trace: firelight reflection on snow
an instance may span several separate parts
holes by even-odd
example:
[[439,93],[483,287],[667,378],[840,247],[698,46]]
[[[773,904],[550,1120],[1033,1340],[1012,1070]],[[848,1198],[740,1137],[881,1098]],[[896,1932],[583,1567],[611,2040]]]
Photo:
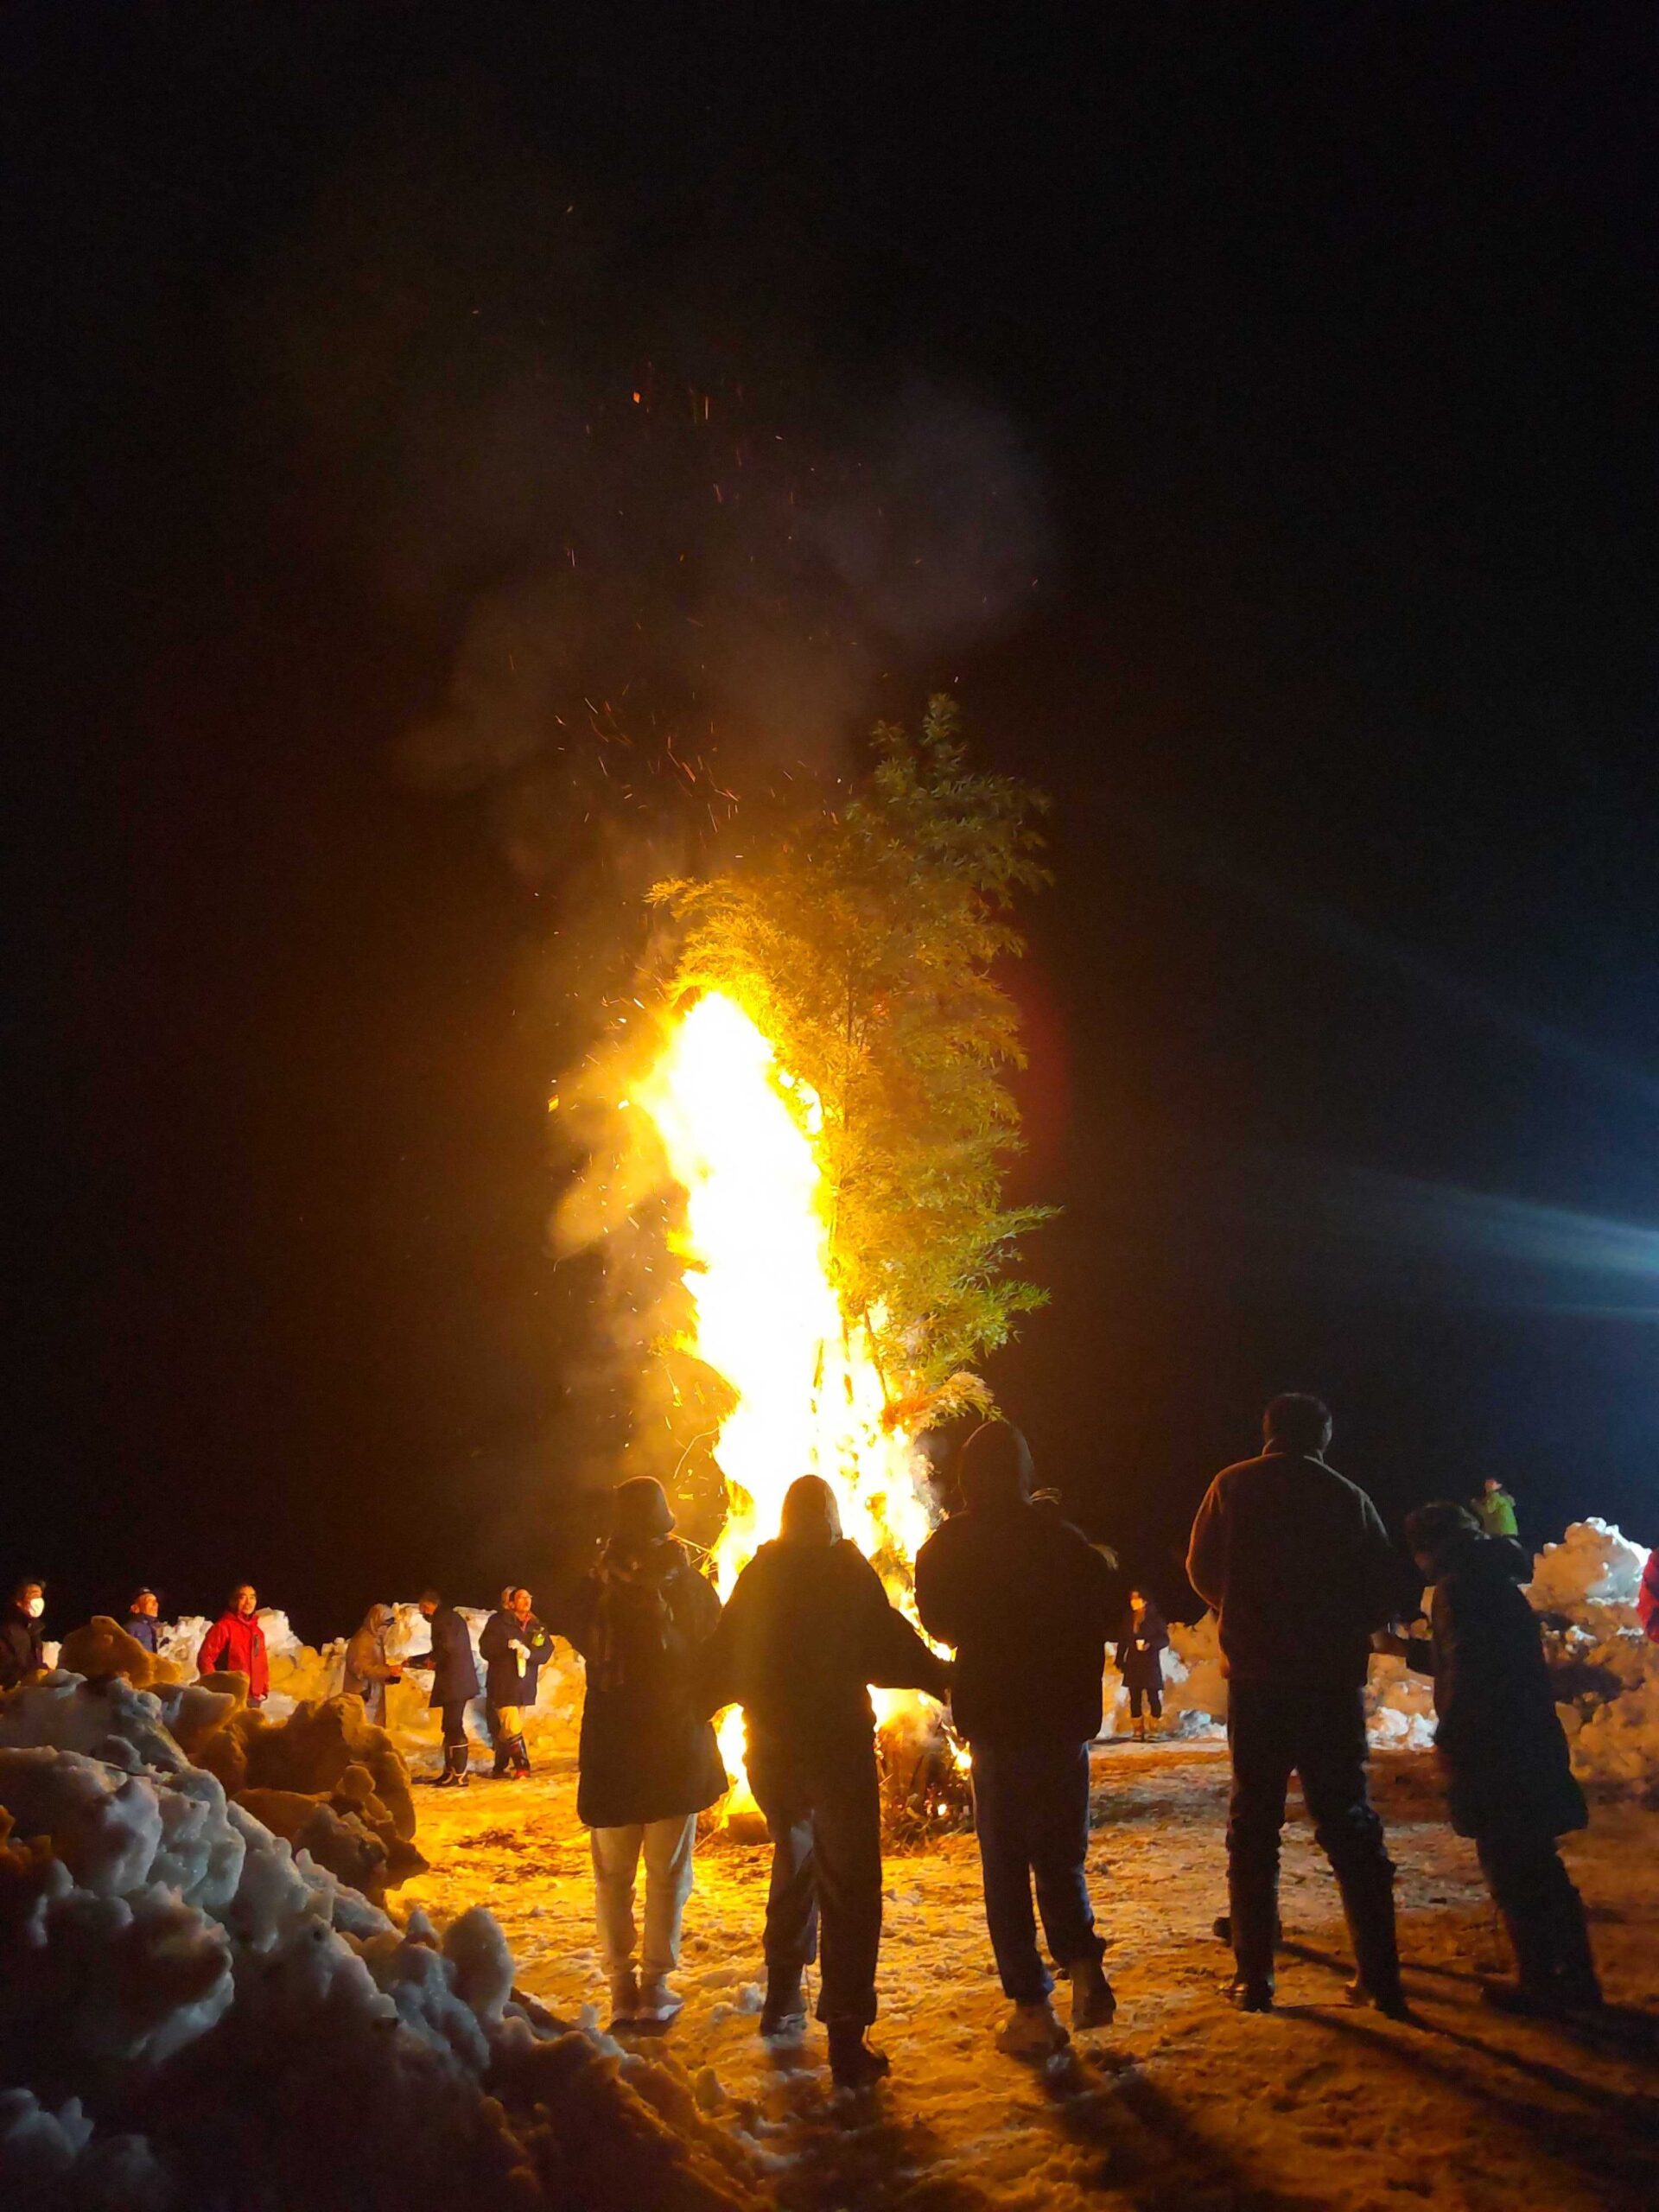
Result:
[[[863,1326],[842,1316],[832,1280],[824,1185],[816,1150],[823,1112],[814,1090],[779,1066],[772,1045],[732,997],[711,991],[674,1022],[664,1052],[632,1096],[658,1131],[673,1175],[686,1192],[685,1224],[674,1246],[696,1318],[683,1345],[730,1385],[737,1402],[720,1429],[714,1453],[728,1484],[728,1516],[713,1551],[717,1583],[723,1598],[760,1543],[777,1534],[785,1491],[799,1475],[818,1474],[834,1488],[845,1533],[875,1562],[894,1600],[911,1613],[911,1566],[931,1523],[918,1484],[925,1470],[913,1438],[884,1421],[886,1392]],[[720,1731],[728,1770],[741,1774],[741,1738],[735,1710]],[[914,1700],[911,1692],[877,1693],[879,1719]]]

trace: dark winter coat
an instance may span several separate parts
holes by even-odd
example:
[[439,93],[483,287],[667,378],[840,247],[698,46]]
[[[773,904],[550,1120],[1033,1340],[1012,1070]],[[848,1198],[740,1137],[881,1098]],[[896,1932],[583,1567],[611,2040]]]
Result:
[[582,1654],[588,1674],[579,1746],[578,1818],[591,1827],[611,1827],[688,1816],[717,1802],[729,1787],[713,1728],[697,1693],[700,1655],[721,1616],[718,1596],[681,1545],[670,1538],[636,1548],[612,1544],[560,1611],[553,1624]]
[[250,1699],[262,1700],[269,1694],[270,1682],[268,1657],[264,1634],[257,1617],[247,1620],[232,1610],[222,1614],[209,1630],[200,1648],[197,1662],[200,1675],[227,1670],[247,1677]]
[[[549,1630],[532,1612],[522,1624],[515,1613],[503,1608],[493,1614],[480,1636],[480,1652],[486,1663],[486,1696],[492,1707],[527,1707],[536,1704],[539,1671],[551,1656],[553,1640]],[[521,1669],[519,1652],[513,1648],[515,1641],[525,1647]]]
[[464,1704],[480,1694],[480,1681],[468,1627],[461,1616],[453,1606],[440,1605],[429,1621],[430,1648],[428,1653],[404,1660],[404,1668],[431,1668],[433,1680],[428,1707],[432,1709]]
[[128,1617],[124,1624],[124,1632],[152,1655],[157,1652],[159,1646],[159,1621],[147,1615],[135,1614]]
[[919,1688],[942,1699],[949,1694],[950,1671],[891,1604],[874,1567],[850,1540],[825,1544],[775,1541],[763,1545],[740,1575],[705,1656],[703,1710],[711,1712],[733,1702],[743,1706],[749,1742],[783,1751],[827,1752],[869,1747],[874,1724],[868,1686]]
[[1098,1735],[1103,1718],[1102,1680],[1107,1644],[1122,1603],[1122,1583],[1079,1531],[1042,1504],[1012,1498],[1001,1503],[970,1506],[946,1521],[924,1544],[916,1560],[915,1583],[918,1616],[930,1634],[956,1649],[951,1711],[957,1727],[968,1738],[1084,1743]]
[[1402,1570],[1376,1509],[1365,1492],[1313,1457],[1273,1452],[1224,1470],[1212,1482],[1193,1523],[1186,1567],[1193,1588],[1217,1613],[1224,1672],[1236,1680],[1300,1686],[1359,1687],[1366,1681],[1372,1632],[1385,1623],[1403,1596]]
[[1160,1688],[1162,1684],[1161,1653],[1170,1644],[1166,1624],[1155,1605],[1148,1599],[1138,1630],[1131,1610],[1126,1610],[1117,1632],[1116,1661],[1126,1688],[1133,1689]]
[[0,1615],[0,1690],[16,1687],[24,1677],[44,1668],[43,1632],[41,1622],[28,1616],[15,1600]]
[[1438,1755],[1447,1782],[1451,1823],[1460,1835],[1553,1837],[1586,1825],[1586,1801],[1571,1771],[1567,1743],[1556,1713],[1537,1620],[1518,1585],[1530,1577],[1532,1564],[1518,1544],[1509,1539],[1471,1535],[1461,1544],[1435,1585],[1431,1608],[1431,1639],[1410,1639],[1408,1662],[1434,1678]]

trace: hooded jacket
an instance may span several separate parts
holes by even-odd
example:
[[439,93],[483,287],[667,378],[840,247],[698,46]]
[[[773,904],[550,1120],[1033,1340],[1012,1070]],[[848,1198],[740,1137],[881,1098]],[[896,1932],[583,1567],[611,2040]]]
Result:
[[577,1586],[554,1624],[583,1657],[588,1675],[579,1745],[578,1818],[592,1827],[610,1827],[689,1816],[718,1802],[729,1787],[713,1728],[697,1694],[700,1655],[721,1614],[718,1596],[679,1542],[665,1538],[632,1543],[618,1539],[607,1545],[597,1564]]
[[486,1625],[480,1640],[480,1653],[486,1664],[486,1697],[493,1707],[529,1707],[536,1704],[539,1671],[551,1656],[552,1638],[548,1630],[532,1612],[521,1623],[517,1614],[505,1608],[496,1611]]
[[29,1675],[43,1669],[43,1632],[41,1620],[29,1617],[14,1599],[0,1615],[0,1690],[13,1688]]
[[1536,1618],[1518,1586],[1531,1574],[1531,1563],[1519,1544],[1510,1539],[1471,1535],[1457,1545],[1435,1585],[1431,1607],[1431,1637],[1409,1640],[1408,1664],[1434,1677],[1437,1752],[1446,1779],[1452,1826],[1464,1835],[1517,1834],[1558,1835],[1586,1825],[1586,1801],[1571,1770],[1567,1743],[1557,1714]]
[[263,1699],[269,1694],[270,1679],[265,1636],[257,1616],[247,1620],[232,1609],[223,1613],[209,1630],[200,1648],[197,1662],[200,1675],[227,1670],[247,1677],[249,1699]]
[[370,1721],[384,1727],[386,1718],[387,1683],[398,1677],[401,1669],[386,1656],[386,1640],[397,1618],[393,1608],[386,1604],[372,1605],[361,1626],[348,1641],[345,1656],[342,1686],[344,1694],[361,1696]]
[[918,1613],[929,1633],[957,1649],[951,1711],[957,1729],[968,1738],[1088,1742],[1101,1730],[1105,1645],[1117,1618],[1122,1584],[1079,1531],[1044,1504],[1009,1497],[971,1504],[945,1522],[922,1546],[915,1567]]
[[1161,1653],[1170,1644],[1166,1624],[1160,1611],[1148,1598],[1138,1630],[1131,1608],[1126,1608],[1116,1635],[1116,1662],[1126,1688],[1162,1688]]
[[1312,1688],[1361,1688],[1367,1677],[1372,1631],[1382,1625],[1403,1595],[1403,1573],[1375,1506],[1363,1491],[1313,1457],[1273,1450],[1224,1470],[1214,1478],[1194,1520],[1186,1565],[1194,1589],[1217,1613],[1224,1672],[1234,1680]]
[[749,1742],[781,1749],[807,1750],[868,1746],[874,1724],[868,1686],[918,1688],[943,1700],[949,1693],[950,1671],[890,1602],[874,1567],[850,1540],[827,1541],[774,1541],[763,1545],[739,1577],[705,1656],[702,1703],[707,1713],[734,1702],[744,1707]]

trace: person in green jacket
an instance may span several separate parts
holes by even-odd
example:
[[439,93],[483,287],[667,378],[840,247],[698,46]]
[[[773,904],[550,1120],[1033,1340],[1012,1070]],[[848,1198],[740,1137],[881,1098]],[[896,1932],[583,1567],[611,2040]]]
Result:
[[1497,1477],[1487,1477],[1484,1481],[1481,1495],[1471,1501],[1471,1508],[1484,1533],[1490,1536],[1518,1538],[1518,1529],[1515,1499]]

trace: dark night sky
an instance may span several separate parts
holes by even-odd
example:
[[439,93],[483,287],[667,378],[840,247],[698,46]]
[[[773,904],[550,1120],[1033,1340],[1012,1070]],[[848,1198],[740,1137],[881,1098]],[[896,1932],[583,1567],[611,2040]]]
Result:
[[[440,1573],[474,1592],[558,1567],[608,1434],[586,1374],[588,1280],[548,1259],[547,1089],[581,1045],[617,886],[639,861],[550,748],[549,701],[603,685],[638,743],[709,724],[739,786],[953,685],[987,756],[1053,792],[1055,887],[1032,911],[1029,1189],[1065,1206],[1032,1255],[1055,1298],[993,1376],[1076,1510],[1157,1578],[1210,1471],[1247,1450],[1264,1394],[1312,1386],[1337,1407],[1336,1460],[1389,1511],[1503,1470],[1535,1539],[1588,1510],[1659,1534],[1653,309],[1658,22],[1649,9],[1216,6],[770,10],[16,6],[5,21],[10,728],[16,1319],[0,1571],[42,1567],[75,1611],[146,1578],[194,1608],[245,1572],[315,1634]],[[693,387],[713,396],[706,450],[752,462],[734,516],[673,410]],[[815,552],[779,550],[780,486],[810,480]],[[697,667],[664,645],[666,608],[715,643]],[[628,825],[652,850],[683,834],[650,798]],[[499,671],[513,642],[546,667],[521,696]]]

